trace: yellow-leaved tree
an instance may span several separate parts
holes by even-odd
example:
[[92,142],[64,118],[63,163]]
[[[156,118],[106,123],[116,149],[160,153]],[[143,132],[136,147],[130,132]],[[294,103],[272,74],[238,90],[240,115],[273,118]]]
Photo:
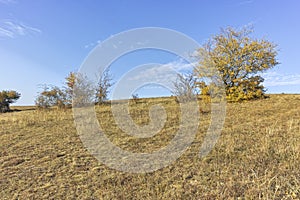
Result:
[[[194,72],[200,79],[198,85],[201,90],[203,95],[209,95],[211,88],[213,88],[214,81],[208,82],[204,80],[210,79],[213,80],[219,76],[222,80],[220,81],[225,85],[226,97],[228,101],[240,101],[261,98],[265,96],[265,89],[262,83],[264,80],[259,74],[279,64],[276,58],[277,54],[276,45],[271,42],[264,39],[252,39],[250,36],[254,29],[246,27],[240,30],[229,27],[227,29],[222,29],[220,34],[214,36],[197,51],[197,55],[199,58],[199,64],[195,67]],[[214,72],[218,72],[218,76]]]

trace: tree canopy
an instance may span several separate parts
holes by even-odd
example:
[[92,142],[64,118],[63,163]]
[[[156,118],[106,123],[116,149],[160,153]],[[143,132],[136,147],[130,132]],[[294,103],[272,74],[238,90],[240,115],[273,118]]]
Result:
[[35,101],[37,107],[38,106],[40,108],[48,108],[52,106],[57,106],[60,108],[65,108],[68,104],[66,93],[62,90],[56,86],[47,86],[45,85],[42,92],[39,95]]
[[0,92],[0,112],[6,112],[10,110],[10,104],[14,103],[20,98],[21,94],[13,90],[7,91],[9,90],[4,90]]
[[262,83],[264,80],[259,74],[279,64],[276,58],[277,54],[276,45],[271,42],[264,39],[252,39],[249,35],[253,32],[253,28],[244,28],[239,30],[229,27],[225,29],[222,29],[220,34],[214,36],[197,51],[197,56],[199,56],[199,64],[194,70],[195,74],[202,80],[198,84],[202,90],[202,94],[209,94],[210,86],[203,80],[206,78],[213,78],[215,74],[210,73],[209,67],[216,69],[220,76],[225,87],[226,94],[228,101],[235,101],[246,100],[264,97],[265,89]]

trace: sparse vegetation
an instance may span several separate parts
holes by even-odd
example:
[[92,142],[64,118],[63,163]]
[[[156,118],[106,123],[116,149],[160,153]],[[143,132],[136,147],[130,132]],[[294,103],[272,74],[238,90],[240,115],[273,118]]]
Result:
[[56,106],[59,108],[65,108],[68,104],[67,94],[61,89],[59,87],[55,86],[45,86],[43,89],[43,90],[38,96],[35,101],[35,103],[38,108],[42,108],[44,109]]
[[[203,159],[198,158],[198,152],[207,129],[210,124],[210,105],[200,101],[201,108],[205,110],[201,117],[201,122],[195,139],[191,147],[175,162],[167,167],[148,174],[131,174],[113,170],[98,162],[83,146],[76,132],[71,110],[29,110],[25,107],[17,107],[25,111],[0,114],[0,193],[1,199],[300,199],[300,124],[299,95],[271,95],[268,99],[240,103],[228,104],[226,120],[221,136],[213,150]],[[149,152],[157,150],[165,146],[174,135],[178,127],[179,113],[178,103],[172,98],[140,99],[138,104],[131,104],[130,114],[135,122],[142,125],[149,123],[149,106],[159,103],[165,107],[167,114],[167,121],[165,126],[158,134],[151,138],[136,139],[127,135],[121,131],[115,123],[110,109],[110,105],[104,104],[96,106],[96,113],[100,124],[108,137],[113,143],[126,150],[137,152]]]
[[193,73],[188,73],[184,74],[178,74],[177,76],[177,80],[173,83],[174,87],[173,91],[172,92],[174,96],[176,96],[181,99],[182,102],[190,101],[194,99],[196,99],[195,98],[197,94],[197,80],[194,75]]
[[[65,78],[65,85],[61,88],[54,86],[49,86],[45,85],[42,91],[38,95],[35,101],[36,106],[39,108],[49,108],[53,106],[60,108],[64,108],[71,107],[73,102],[74,105],[78,105],[93,102],[99,104],[103,103],[108,98],[109,90],[113,84],[109,68],[107,68],[99,78],[98,82],[97,87],[94,87],[93,83],[89,82],[87,78],[83,74],[72,72]],[[72,101],[75,100],[75,102]]]

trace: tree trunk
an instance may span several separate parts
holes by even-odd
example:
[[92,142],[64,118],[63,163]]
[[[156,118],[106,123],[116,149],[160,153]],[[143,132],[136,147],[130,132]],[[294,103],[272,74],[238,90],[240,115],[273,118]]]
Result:
[[9,104],[7,103],[0,103],[0,113],[2,113],[10,111]]

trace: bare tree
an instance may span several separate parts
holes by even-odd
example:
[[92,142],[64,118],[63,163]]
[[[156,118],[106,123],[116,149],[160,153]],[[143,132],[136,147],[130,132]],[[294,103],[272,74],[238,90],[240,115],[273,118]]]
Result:
[[110,73],[110,68],[106,68],[102,74],[100,75],[96,90],[96,103],[100,104],[104,102],[108,98],[109,90],[113,85],[114,83],[112,81],[112,75]]
[[177,79],[174,83],[173,81],[173,86],[174,88],[172,92],[173,94],[174,95],[178,97],[180,101],[185,102],[190,101],[196,98],[197,92],[196,82],[197,83],[195,76],[194,77],[193,73],[188,73],[186,74],[179,74],[177,75]]
[[66,100],[68,105],[79,106],[81,106],[89,104],[94,103],[95,89],[94,85],[92,83],[88,78],[88,77],[83,74],[79,73],[71,72],[67,78],[66,76],[66,86],[64,90],[66,94]]

